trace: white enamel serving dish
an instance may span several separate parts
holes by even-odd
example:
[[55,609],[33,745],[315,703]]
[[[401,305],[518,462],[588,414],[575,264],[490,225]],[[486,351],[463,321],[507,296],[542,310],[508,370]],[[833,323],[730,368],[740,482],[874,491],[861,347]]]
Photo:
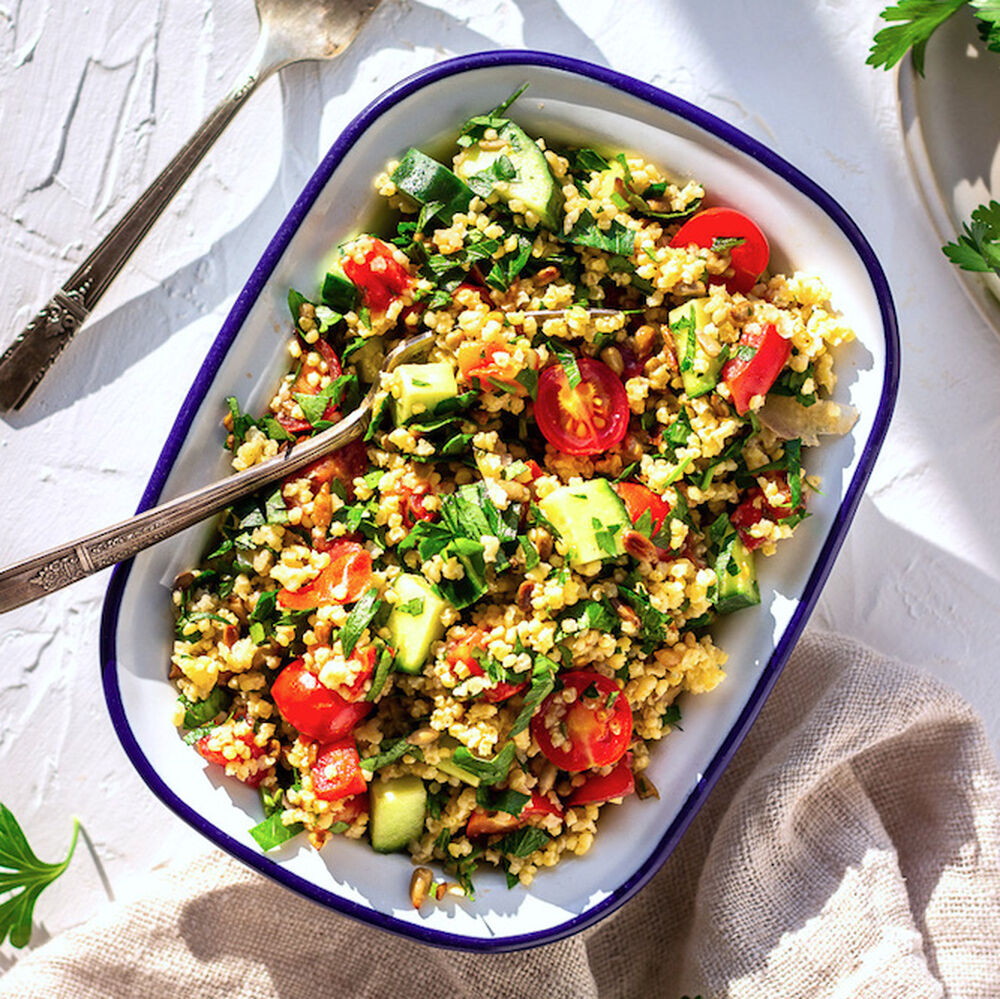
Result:
[[667,857],[753,721],[803,627],[840,547],[888,424],[897,384],[898,346],[892,302],[883,272],[860,231],[831,197],[776,154],[723,121],[658,89],[600,67],[546,53],[503,50],[445,61],[399,84],[362,112],[330,150],[259,262],[202,366],[159,458],[141,504],[142,509],[227,474],[220,427],[226,396],[235,393],[249,411],[263,410],[287,362],[287,290],[315,288],[322,260],[341,239],[376,221],[372,178],[410,145],[434,148],[472,114],[491,109],[525,81],[531,85],[517,103],[514,117],[530,132],[556,142],[634,149],[679,176],[699,178],[715,204],[735,205],[754,217],[771,239],[773,268],[810,270],[822,276],[858,335],[858,342],[839,351],[837,399],[856,405],[861,417],[849,435],[807,452],[807,468],[823,478],[823,493],[810,500],[811,517],[799,527],[795,539],[762,566],[761,606],[720,621],[717,640],[729,653],[728,678],[714,693],[684,701],[684,727],[655,748],[650,773],[661,797],[608,808],[591,853],[540,873],[530,891],[506,888],[503,874],[478,873],[476,899],[412,909],[407,894],[412,865],[406,855],[379,856],[363,843],[335,839],[318,854],[299,836],[275,853],[264,855],[247,832],[261,817],[255,792],[220,778],[180,738],[171,721],[176,692],[166,678],[172,633],[170,585],[177,572],[198,562],[212,525],[197,527],[117,568],[109,587],[102,624],[102,671],[108,706],[123,745],[151,791],[212,842],[269,877],[333,910],[431,944],[489,952],[544,944],[577,931],[611,912],[639,889]]

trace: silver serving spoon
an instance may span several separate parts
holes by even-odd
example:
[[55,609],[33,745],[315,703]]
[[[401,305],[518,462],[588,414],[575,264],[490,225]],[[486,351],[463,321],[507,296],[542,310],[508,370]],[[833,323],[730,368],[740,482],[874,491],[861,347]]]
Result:
[[243,74],[184,146],[70,278],[0,357],[0,411],[21,407],[179,189],[241,107],[264,80],[283,67],[299,61],[332,59],[345,50],[381,0],[255,0],[260,26],[258,42]]
[[[0,570],[0,613],[14,609],[73,583],[115,563],[132,557],[141,551],[199,522],[267,484],[286,477],[360,436],[367,427],[379,383],[377,378],[359,406],[339,422],[275,457],[118,523]],[[428,331],[404,341],[385,357],[380,371],[388,372],[428,348],[435,334]]]

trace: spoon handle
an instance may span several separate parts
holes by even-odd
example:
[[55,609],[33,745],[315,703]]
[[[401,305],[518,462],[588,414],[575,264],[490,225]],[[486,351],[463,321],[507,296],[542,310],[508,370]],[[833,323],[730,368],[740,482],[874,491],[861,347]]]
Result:
[[331,427],[275,457],[113,525],[0,570],[0,613],[19,607],[125,559],[187,528],[269,483],[287,476],[360,436],[367,424],[374,396],[374,389],[353,412]]
[[273,66],[262,70],[255,65],[214,109],[188,141],[62,287],[31,321],[0,357],[0,410],[20,409],[155,222],[215,141]]

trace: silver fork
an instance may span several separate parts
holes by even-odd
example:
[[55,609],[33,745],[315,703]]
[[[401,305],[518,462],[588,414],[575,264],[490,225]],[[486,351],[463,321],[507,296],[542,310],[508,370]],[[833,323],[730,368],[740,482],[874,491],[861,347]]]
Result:
[[260,84],[279,69],[299,61],[331,59],[345,51],[381,0],[255,0],[260,26],[258,41],[244,73],[184,146],[82,264],[0,357],[0,410],[20,409],[162,212],[234,116]]

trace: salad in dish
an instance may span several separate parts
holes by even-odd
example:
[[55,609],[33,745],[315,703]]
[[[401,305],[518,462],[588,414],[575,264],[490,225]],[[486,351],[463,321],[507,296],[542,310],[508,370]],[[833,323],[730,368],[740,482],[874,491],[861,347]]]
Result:
[[[657,791],[644,773],[656,743],[678,727],[685,697],[707,693],[723,680],[727,654],[712,639],[716,618],[758,604],[757,561],[792,536],[818,483],[803,469],[803,447],[850,428],[854,413],[828,399],[835,385],[832,349],[854,336],[817,277],[770,273],[768,239],[747,214],[713,206],[696,180],[674,178],[636,153],[594,148],[555,149],[517,124],[509,109],[516,96],[461,125],[449,165],[411,148],[373,182],[396,220],[385,232],[359,234],[334,249],[319,287],[290,292],[292,364],[263,416],[247,415],[233,397],[225,421],[235,469],[247,468],[340,419],[373,381],[380,390],[366,434],[283,483],[226,511],[206,558],[175,584],[176,639],[169,672],[179,691],[175,722],[209,767],[259,790],[263,820],[250,831],[264,850],[301,835],[318,849],[337,836],[368,840],[376,851],[408,850],[417,865],[411,885],[412,903],[473,891],[472,874],[480,863],[500,866],[513,886],[592,845],[602,808],[635,807]],[[427,359],[379,374],[384,353],[419,330],[434,334]],[[432,862],[455,879],[437,881]]]

